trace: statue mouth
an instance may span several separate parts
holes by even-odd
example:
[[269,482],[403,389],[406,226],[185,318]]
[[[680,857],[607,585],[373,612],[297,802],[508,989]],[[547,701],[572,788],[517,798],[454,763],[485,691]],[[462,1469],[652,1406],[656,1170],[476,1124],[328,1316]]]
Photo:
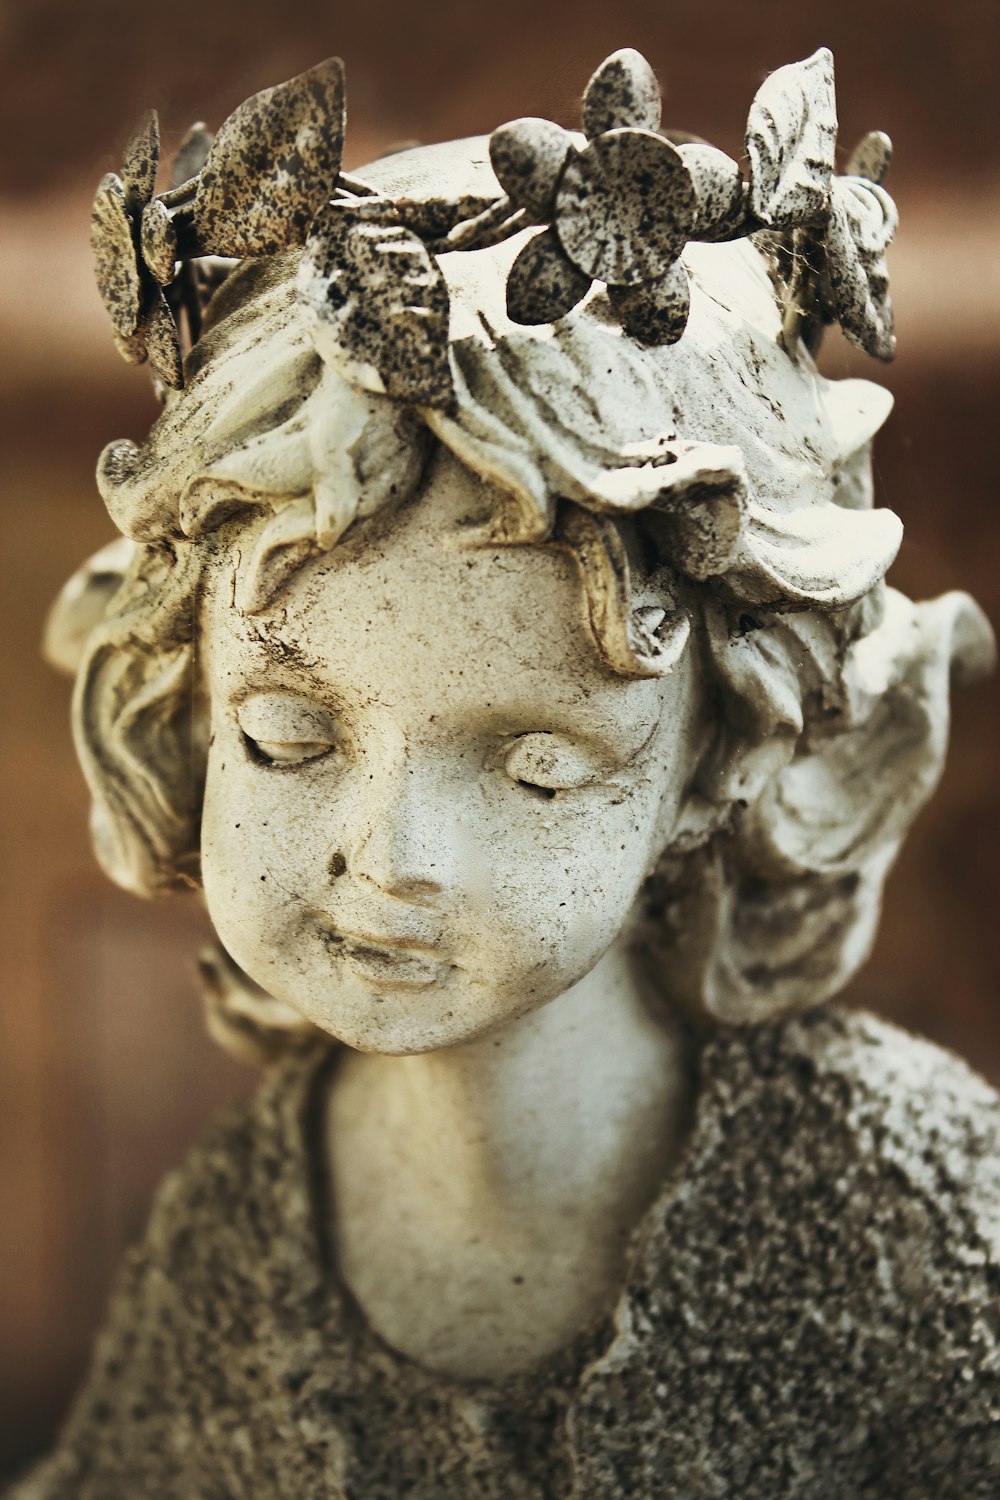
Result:
[[330,926],[321,928],[321,934],[328,952],[345,963],[359,976],[375,984],[414,989],[424,989],[440,983],[454,966],[440,956],[438,946],[395,936],[374,936],[344,933]]

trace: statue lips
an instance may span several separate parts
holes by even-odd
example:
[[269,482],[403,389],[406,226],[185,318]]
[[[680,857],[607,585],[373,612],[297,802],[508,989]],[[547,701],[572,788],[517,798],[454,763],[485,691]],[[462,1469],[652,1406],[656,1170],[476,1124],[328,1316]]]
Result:
[[343,958],[359,976],[376,985],[415,989],[424,989],[441,982],[453,965],[437,956],[439,945],[406,936],[386,935],[373,936],[342,931],[327,919],[321,922],[320,932],[329,952]]

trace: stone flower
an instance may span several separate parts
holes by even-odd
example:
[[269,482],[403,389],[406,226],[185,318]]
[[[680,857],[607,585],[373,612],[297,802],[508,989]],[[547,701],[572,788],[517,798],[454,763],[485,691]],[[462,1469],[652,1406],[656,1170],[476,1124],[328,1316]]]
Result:
[[514,321],[531,324],[553,321],[573,309],[597,279],[608,285],[614,307],[628,330],[651,342],[673,342],[684,330],[688,307],[687,277],[678,259],[698,220],[698,197],[692,176],[679,150],[659,132],[661,104],[659,89],[650,65],[635,51],[627,48],[610,56],[592,77],[584,95],[583,120],[586,143],[549,121],[527,118],[509,123],[492,134],[490,152],[493,168],[512,205],[525,211],[529,222],[549,224],[524,247],[511,269],[507,290],[508,310]]
[[824,222],[797,226],[775,238],[773,253],[778,282],[786,289],[786,339],[800,339],[808,349],[815,349],[826,325],[838,322],[847,338],[868,354],[887,362],[894,357],[896,344],[886,253],[899,222],[896,207],[883,185],[893,153],[888,135],[878,131],[867,134],[851,154],[844,175],[831,175]]

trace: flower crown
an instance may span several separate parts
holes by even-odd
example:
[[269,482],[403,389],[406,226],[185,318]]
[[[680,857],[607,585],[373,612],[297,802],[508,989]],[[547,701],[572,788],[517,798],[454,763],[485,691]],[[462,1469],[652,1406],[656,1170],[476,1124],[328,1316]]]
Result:
[[574,309],[595,282],[605,283],[611,310],[629,335],[648,345],[674,343],[684,334],[691,298],[681,253],[688,241],[720,242],[750,236],[768,256],[783,307],[785,344],[814,348],[825,324],[837,321],[851,340],[876,358],[891,359],[895,350],[885,253],[898,221],[893,201],[881,186],[892,152],[887,135],[866,134],[839,176],[833,171],[837,124],[832,55],[826,48],[767,77],[751,104],[746,131],[747,178],[730,156],[692,136],[660,129],[661,95],[652,68],[638,52],[626,48],[604,60],[583,94],[582,137],[542,118],[523,118],[501,126],[490,137],[490,160],[501,192],[491,197],[387,197],[341,169],[345,124],[344,68],[335,58],[242,103],[213,137],[201,125],[193,127],[177,153],[168,190],[154,196],[159,157],[158,116],[148,111],[126,147],[120,173],[103,178],[93,208],[92,241],[98,283],[120,352],[131,363],[149,361],[161,393],[184,386],[181,331],[189,348],[198,340],[208,299],[238,261],[303,247],[297,295],[322,332],[323,353],[349,382],[403,401],[446,410],[454,401],[449,346],[449,293],[437,256],[482,249],[534,228],[512,263],[506,286],[507,313],[517,324],[553,323]]

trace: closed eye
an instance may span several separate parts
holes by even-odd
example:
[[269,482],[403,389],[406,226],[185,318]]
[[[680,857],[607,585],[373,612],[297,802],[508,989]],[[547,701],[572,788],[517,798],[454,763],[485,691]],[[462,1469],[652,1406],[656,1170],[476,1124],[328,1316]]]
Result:
[[323,741],[290,741],[256,740],[243,731],[242,736],[244,744],[251,758],[263,764],[289,766],[317,760],[328,754],[336,748],[333,744]]
[[555,732],[541,731],[520,736],[507,746],[502,763],[507,775],[521,787],[550,800],[559,792],[585,786],[607,778],[610,770],[592,748]]
[[340,728],[327,706],[300,695],[274,691],[251,694],[236,707],[236,718],[247,753],[256,763],[278,767],[292,767],[321,759],[337,749],[343,738]]

